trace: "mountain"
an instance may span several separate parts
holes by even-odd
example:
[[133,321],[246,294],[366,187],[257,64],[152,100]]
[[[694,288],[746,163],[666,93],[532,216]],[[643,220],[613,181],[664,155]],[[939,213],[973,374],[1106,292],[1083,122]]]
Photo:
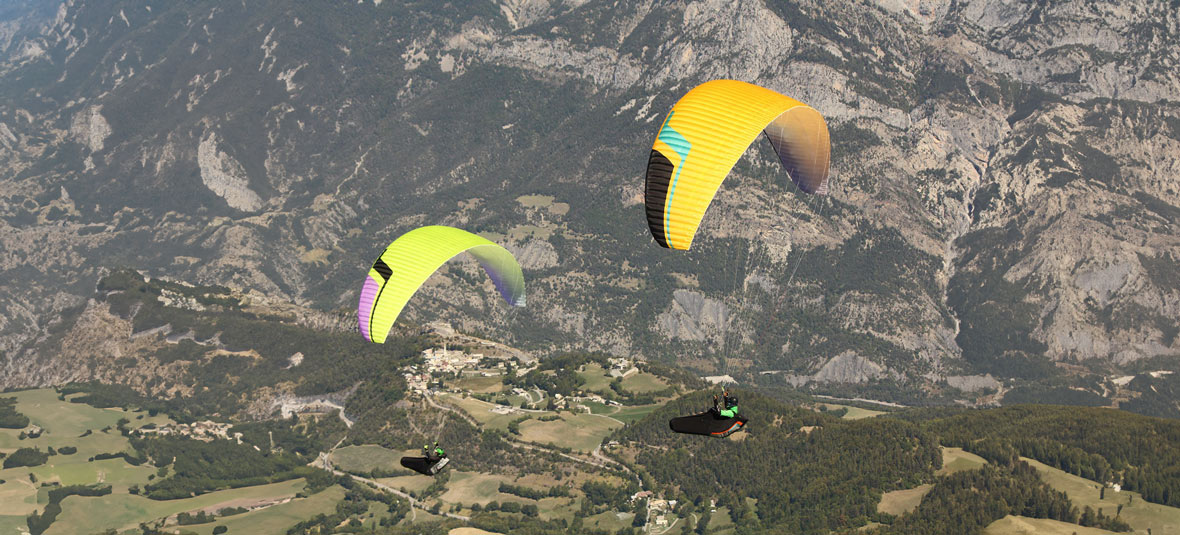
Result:
[[[531,308],[508,312],[472,262],[451,263],[419,293],[407,311],[408,322],[440,319],[542,354],[575,348],[634,354],[761,384],[912,400],[990,401],[1003,391],[1085,395],[1129,402],[1159,394],[1144,377],[1177,367],[1180,302],[1180,190],[1180,91],[1177,4],[1146,0],[1118,4],[970,1],[640,1],[359,2],[322,7],[290,2],[8,2],[0,11],[0,326],[4,386],[53,383],[66,362],[43,343],[53,329],[68,329],[110,269],[133,268],[155,277],[230,288],[338,316],[350,313],[365,268],[383,245],[422,223],[458,225],[505,243],[524,261]],[[736,78],[766,86],[811,104],[828,119],[833,141],[833,192],[826,199],[793,194],[770,148],[758,142],[728,177],[688,254],[658,248],[643,225],[641,182],[650,142],[665,111],[689,88],[714,78]],[[1163,412],[1178,410],[1174,396],[1152,401]]]

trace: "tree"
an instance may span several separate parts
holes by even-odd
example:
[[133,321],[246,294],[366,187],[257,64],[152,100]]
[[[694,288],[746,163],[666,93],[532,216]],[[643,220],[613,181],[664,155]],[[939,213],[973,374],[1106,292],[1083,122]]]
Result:
[[642,527],[647,524],[648,508],[648,499],[642,499],[636,504],[635,508],[636,512],[632,522],[632,527]]
[[704,535],[707,531],[711,518],[710,512],[706,510],[702,515],[697,524],[696,529],[696,533],[699,535]]

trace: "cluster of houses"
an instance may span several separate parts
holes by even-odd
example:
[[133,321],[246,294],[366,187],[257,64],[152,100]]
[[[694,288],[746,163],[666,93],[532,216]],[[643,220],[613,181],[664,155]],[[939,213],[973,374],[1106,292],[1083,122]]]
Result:
[[647,516],[649,524],[658,527],[667,527],[671,519],[671,513],[677,504],[677,500],[666,500],[655,496],[653,492],[649,490],[645,490],[630,496],[633,503],[639,500],[647,499]]
[[217,439],[233,439],[241,444],[242,433],[230,433],[231,424],[205,420],[190,424],[180,423],[157,426],[150,424],[135,430],[136,434],[147,435],[168,436],[172,435],[183,436],[207,442]]
[[631,360],[624,357],[610,357],[608,360],[609,369],[607,370],[611,377],[625,377],[638,372],[638,368],[634,366]]
[[[422,366],[410,366],[402,373],[410,390],[421,393],[429,390],[431,384],[436,378],[444,376],[454,376],[468,370],[483,376],[504,375],[506,368],[506,360],[502,357],[493,356],[488,357],[481,353],[468,353],[462,350],[450,350],[445,343],[442,348],[429,348],[422,353],[425,361]],[[496,359],[494,364],[487,363],[488,359]]]

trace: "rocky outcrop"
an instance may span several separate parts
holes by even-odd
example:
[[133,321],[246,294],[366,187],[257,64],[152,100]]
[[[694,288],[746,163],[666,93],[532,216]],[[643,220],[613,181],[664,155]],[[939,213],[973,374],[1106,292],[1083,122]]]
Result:
[[102,106],[92,106],[84,109],[75,115],[70,132],[78,142],[88,148],[90,152],[97,152],[103,149],[105,141],[112,133],[111,127],[101,113]]
[[557,252],[553,245],[546,241],[538,240],[532,240],[522,245],[509,244],[505,246],[515,257],[523,270],[537,270],[555,267],[560,263]]
[[948,385],[964,392],[975,392],[985,390],[997,390],[1003,385],[989,374],[986,375],[969,375],[947,376],[946,381]]
[[823,383],[863,383],[884,377],[887,371],[885,367],[864,358],[852,352],[845,352],[832,358],[821,367],[813,376],[813,380]]
[[729,312],[727,306],[720,301],[706,297],[698,292],[682,289],[673,291],[673,300],[669,309],[658,316],[656,322],[656,331],[670,338],[695,341],[718,340],[727,325]]
[[[0,181],[0,347],[10,360],[65,310],[86,302],[101,263],[115,260],[195,282],[231,284],[279,300],[345,311],[356,301],[355,274],[384,243],[413,226],[436,223],[468,227],[510,246],[529,273],[530,306],[505,314],[478,267],[457,259],[428,283],[405,313],[412,321],[442,319],[504,339],[562,348],[602,348],[659,358],[671,349],[704,363],[733,343],[760,355],[749,370],[781,369],[801,379],[863,384],[904,375],[917,388],[939,389],[943,377],[961,391],[983,391],[1022,372],[1002,366],[1009,359],[1046,358],[1103,372],[1155,357],[1180,355],[1175,317],[1180,317],[1180,195],[1179,16],[1168,2],[1143,0],[1115,3],[966,0],[616,2],[504,0],[483,11],[437,2],[389,18],[390,3],[343,3],[299,24],[261,4],[176,7],[185,27],[160,41],[157,12],[120,13],[99,2],[48,3],[0,23],[0,110],[0,176],[20,178]],[[689,254],[673,256],[653,246],[642,221],[642,171],[654,130],[676,97],[713,77],[748,80],[808,102],[827,118],[834,142],[831,197],[794,195],[771,148],[756,142],[722,185]],[[340,37],[311,58],[301,49],[308,34]],[[521,195],[560,198],[563,209],[521,206]],[[378,34],[386,39],[353,43],[352,37]],[[338,322],[327,312],[315,324]],[[732,273],[741,258],[748,273]]]
[[249,212],[256,211],[262,207],[262,201],[258,194],[250,189],[248,177],[242,165],[227,154],[219,150],[217,133],[207,132],[201,139],[197,153],[197,163],[200,169],[202,182],[214,193],[223,198],[228,205],[236,209]]

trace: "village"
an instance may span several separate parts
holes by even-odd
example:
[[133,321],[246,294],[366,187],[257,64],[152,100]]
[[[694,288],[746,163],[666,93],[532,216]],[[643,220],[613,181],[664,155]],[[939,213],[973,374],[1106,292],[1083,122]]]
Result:
[[161,436],[181,436],[206,442],[210,442],[216,439],[235,439],[240,445],[243,434],[239,432],[231,433],[232,424],[206,420],[190,423],[171,423],[160,426],[153,424],[147,424],[137,429],[133,432],[140,436],[150,435]]

